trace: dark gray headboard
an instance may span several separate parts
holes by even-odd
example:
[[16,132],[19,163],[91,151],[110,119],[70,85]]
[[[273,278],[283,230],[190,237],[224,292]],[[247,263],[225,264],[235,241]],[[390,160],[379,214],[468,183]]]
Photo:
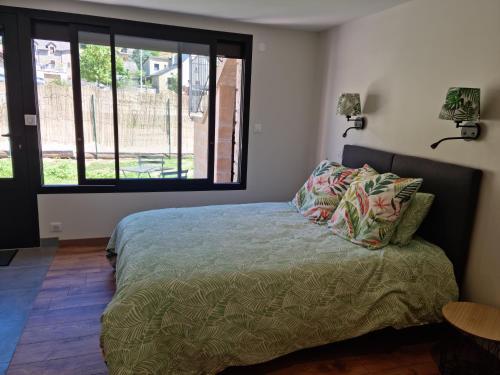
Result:
[[431,193],[435,195],[434,203],[428,215],[419,230],[418,234],[427,240],[441,247],[453,264],[456,278],[460,287],[463,280],[478,199],[482,174],[481,170],[415,157],[391,153],[354,145],[344,145],[342,164],[354,168],[360,167],[367,163],[381,173],[392,172],[402,177],[423,177],[423,183],[420,191]]

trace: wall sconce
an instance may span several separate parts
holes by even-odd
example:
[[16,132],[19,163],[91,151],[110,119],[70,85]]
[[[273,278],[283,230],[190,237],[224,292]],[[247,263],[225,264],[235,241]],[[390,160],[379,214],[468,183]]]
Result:
[[344,93],[339,97],[336,114],[341,115],[345,115],[348,121],[354,121],[354,126],[350,127],[346,129],[342,136],[345,138],[347,134],[350,129],[357,129],[359,130],[365,128],[365,121],[363,117],[358,117],[351,119],[352,116],[358,116],[361,114],[361,110],[360,95],[357,93]]
[[[439,115],[439,119],[447,120],[451,120],[455,122],[457,128],[461,128],[461,137],[450,137],[444,138],[432,144],[430,148],[434,149],[442,142],[447,140],[462,139],[466,141],[476,140],[480,134],[479,120],[480,114],[480,89],[476,88],[469,88],[453,87],[448,90],[446,97],[445,102]],[[464,125],[460,124],[465,121]]]

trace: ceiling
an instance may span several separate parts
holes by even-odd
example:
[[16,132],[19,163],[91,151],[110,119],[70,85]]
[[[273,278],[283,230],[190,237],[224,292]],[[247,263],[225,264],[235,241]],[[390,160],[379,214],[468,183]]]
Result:
[[304,30],[319,31],[355,18],[369,15],[411,0],[79,0],[86,2],[121,5],[189,14],[221,18],[252,23],[271,25]]

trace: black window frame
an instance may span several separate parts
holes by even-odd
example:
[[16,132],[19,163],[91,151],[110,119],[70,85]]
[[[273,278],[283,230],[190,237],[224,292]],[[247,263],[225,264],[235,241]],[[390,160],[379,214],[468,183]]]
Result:
[[[85,170],[81,168],[83,144],[81,134],[82,124],[78,124],[78,111],[82,111],[80,99],[74,96],[76,141],[79,185],[42,185],[41,149],[38,129],[29,129],[27,151],[30,162],[31,185],[39,194],[129,192],[181,191],[238,190],[245,190],[247,185],[249,118],[253,36],[248,34],[233,33],[119,19],[33,9],[0,6],[0,11],[17,14],[19,26],[18,37],[21,57],[21,61],[24,113],[37,113],[36,74],[34,67],[32,39],[36,38],[35,26],[44,23],[52,25],[62,25],[69,30],[69,39],[71,43],[78,43],[78,30],[101,32],[108,29],[111,39],[110,46],[114,52],[114,35],[123,35],[166,40],[180,42],[206,44],[210,46],[210,65],[212,69],[209,80],[208,152],[207,179],[113,179],[114,184],[109,184],[110,180],[96,180],[94,184],[80,177]],[[240,168],[239,181],[230,183],[214,183],[216,80],[216,59],[224,45],[236,45],[240,49],[243,62],[241,102],[241,110]],[[73,48],[71,53],[73,76],[77,73],[79,78],[78,54],[78,48]],[[78,93],[81,89],[79,80],[73,80],[73,92]],[[112,95],[116,96],[116,78],[113,73],[114,89]],[[115,131],[115,158],[118,151],[118,145]],[[116,98],[114,98],[114,117],[117,117]],[[112,53],[112,70],[114,71],[114,53]],[[232,50],[228,50],[228,57],[232,54]],[[116,118],[113,126],[118,127]]]

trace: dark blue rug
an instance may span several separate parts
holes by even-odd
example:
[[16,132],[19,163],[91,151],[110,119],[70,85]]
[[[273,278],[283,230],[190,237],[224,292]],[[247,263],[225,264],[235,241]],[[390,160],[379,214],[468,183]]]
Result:
[[0,250],[0,266],[9,266],[13,258],[14,258],[18,251],[19,250],[16,249],[12,250]]

